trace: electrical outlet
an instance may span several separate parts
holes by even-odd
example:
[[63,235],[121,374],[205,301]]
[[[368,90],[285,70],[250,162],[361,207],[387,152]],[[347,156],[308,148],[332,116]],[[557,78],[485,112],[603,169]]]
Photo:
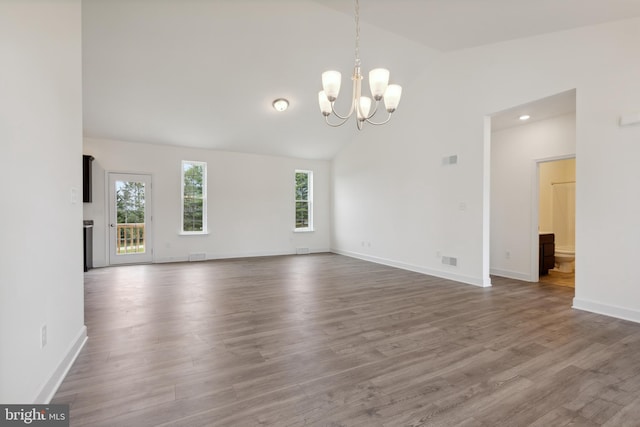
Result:
[[47,326],[46,324],[41,327],[41,349],[44,348],[47,344]]

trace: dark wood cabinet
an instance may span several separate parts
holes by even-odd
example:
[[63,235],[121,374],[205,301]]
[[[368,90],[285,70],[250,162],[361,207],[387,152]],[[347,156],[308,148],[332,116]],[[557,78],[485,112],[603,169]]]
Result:
[[88,155],[83,155],[83,202],[88,203],[92,202],[92,163],[95,157]]
[[548,275],[548,270],[554,268],[555,264],[555,237],[553,233],[546,234],[539,234],[539,275]]
[[94,220],[83,220],[83,232],[84,254],[84,272],[87,272],[88,270],[93,268],[93,256],[92,252],[93,242],[93,228]]

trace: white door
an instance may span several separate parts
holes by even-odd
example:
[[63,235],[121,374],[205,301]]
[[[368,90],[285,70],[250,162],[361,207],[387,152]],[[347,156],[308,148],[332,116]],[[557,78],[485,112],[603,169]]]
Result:
[[153,239],[151,223],[152,217],[151,212],[152,200],[151,175],[133,174],[109,173],[109,265],[133,263],[149,263],[153,261],[152,243]]

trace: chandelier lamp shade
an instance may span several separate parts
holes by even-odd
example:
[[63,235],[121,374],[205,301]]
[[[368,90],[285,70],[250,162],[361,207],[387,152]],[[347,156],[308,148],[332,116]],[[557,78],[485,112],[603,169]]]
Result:
[[[351,105],[350,109],[346,115],[339,114],[335,109],[335,104],[341,88],[341,73],[333,70],[322,73],[322,84],[323,90],[318,93],[319,106],[327,124],[334,127],[342,126],[351,117],[355,114],[357,130],[362,130],[365,122],[375,125],[381,125],[387,123],[391,118],[392,113],[396,111],[402,94],[402,87],[396,84],[389,84],[389,70],[382,68],[373,69],[369,73],[369,86],[372,97],[362,96],[363,75],[361,69],[361,62],[359,56],[359,41],[360,37],[359,16],[359,1],[355,0],[355,19],[356,27],[355,62],[352,78],[353,84]],[[389,116],[381,121],[372,120],[378,111],[381,100]],[[329,120],[334,115],[337,119]]]

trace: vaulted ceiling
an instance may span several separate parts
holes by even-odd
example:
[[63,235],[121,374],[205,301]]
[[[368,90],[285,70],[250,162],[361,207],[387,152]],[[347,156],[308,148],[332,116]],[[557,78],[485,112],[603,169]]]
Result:
[[[347,94],[354,57],[354,39],[353,1],[347,0],[83,0],[83,52],[84,134],[90,137],[328,160],[357,133],[353,122],[337,129],[326,126],[317,106],[317,92],[321,89],[320,74],[327,69],[341,70]],[[424,58],[437,51],[444,52],[631,17],[640,16],[640,0],[361,0],[361,56],[364,70],[382,66],[390,69],[392,81],[404,85],[405,92],[411,90],[411,83],[427,64]],[[272,100],[285,96],[290,102],[290,109],[280,114],[271,107]]]

